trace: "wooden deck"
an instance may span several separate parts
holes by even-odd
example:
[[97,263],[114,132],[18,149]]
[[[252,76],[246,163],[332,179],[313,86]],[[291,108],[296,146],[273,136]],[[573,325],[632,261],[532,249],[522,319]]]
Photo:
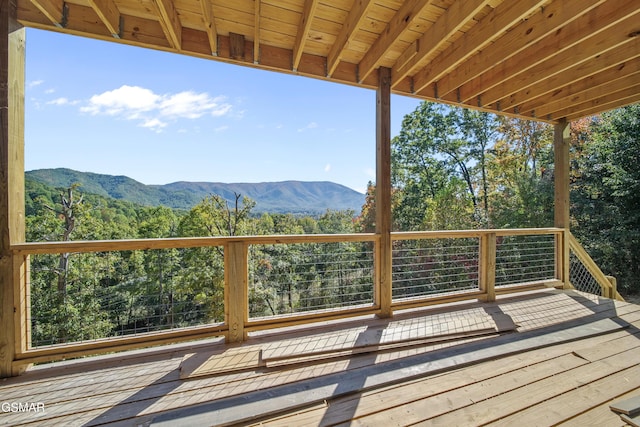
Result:
[[[135,426],[267,425],[272,426],[319,425],[516,425],[624,426],[625,422],[608,405],[640,394],[640,306],[569,291],[545,290],[499,297],[495,303],[463,303],[397,313],[391,321],[369,317],[255,335],[240,346],[228,346],[216,340],[38,366],[21,376],[0,381],[0,425]],[[29,405],[29,411],[11,412],[11,404]]]

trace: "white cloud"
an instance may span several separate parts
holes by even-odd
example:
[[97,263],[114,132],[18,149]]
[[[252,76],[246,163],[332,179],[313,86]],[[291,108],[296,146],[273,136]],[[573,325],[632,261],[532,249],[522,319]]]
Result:
[[44,93],[46,94],[50,94],[55,93],[55,89],[51,88],[50,89],[46,89]]
[[137,86],[124,85],[119,88],[92,96],[87,105],[81,108],[82,112],[94,115],[107,115],[119,117],[129,120],[138,120],[141,126],[158,132],[169,125],[169,122],[181,119],[198,119],[208,114],[214,117],[225,116],[231,112],[232,106],[226,102],[224,97],[212,97],[206,93],[198,93],[191,91],[185,91],[177,93],[159,95],[148,89]]
[[28,83],[27,82],[27,87],[30,88],[32,88],[40,85],[44,83],[44,80],[34,80],[36,81],[32,81]]
[[298,129],[298,132],[302,132],[308,130],[318,128],[318,124],[315,122],[310,122],[308,125],[302,128]]
[[48,101],[47,104],[54,105],[65,105],[69,104],[69,100],[67,98],[63,97],[59,98],[58,98],[51,101]]
[[326,164],[324,168],[325,173],[326,172],[330,172],[331,170],[331,164]]
[[63,106],[64,105],[76,105],[80,102],[78,101],[72,101],[65,97],[61,97],[47,102],[46,104],[51,105]]

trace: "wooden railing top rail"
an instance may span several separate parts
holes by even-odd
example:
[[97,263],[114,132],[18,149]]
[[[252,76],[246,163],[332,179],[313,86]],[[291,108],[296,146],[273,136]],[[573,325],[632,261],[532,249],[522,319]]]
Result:
[[498,236],[536,235],[557,234],[565,230],[561,228],[524,228],[522,229],[489,229],[467,230],[421,231],[395,232],[391,233],[392,240],[429,239],[442,238],[475,238],[490,234],[494,234]]
[[45,254],[71,252],[95,252],[141,250],[158,249],[170,249],[221,246],[234,242],[243,242],[254,245],[315,243],[358,242],[374,241],[379,237],[373,233],[358,233],[356,234],[311,234],[289,235],[243,236],[219,237],[199,237],[143,239],[109,240],[54,242],[30,242],[12,245],[11,249],[16,253],[27,254]]
[[[233,242],[243,242],[254,245],[265,244],[289,244],[375,241],[380,237],[374,233],[353,233],[351,234],[310,234],[286,235],[197,237],[138,239],[52,242],[28,242],[12,245],[11,249],[16,253],[27,254],[45,254],[71,252],[100,252],[115,251],[186,248],[220,246]],[[395,232],[391,233],[392,240],[398,240],[440,238],[455,238],[478,237],[492,233],[498,236],[533,235],[550,234],[562,232],[562,228],[527,228],[525,229],[495,229]]]

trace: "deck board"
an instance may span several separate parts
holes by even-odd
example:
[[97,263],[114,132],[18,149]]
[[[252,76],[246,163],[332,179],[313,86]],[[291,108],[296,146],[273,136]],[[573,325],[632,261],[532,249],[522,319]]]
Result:
[[[300,328],[257,334],[245,344],[249,348],[275,349],[284,342],[296,357],[303,357],[326,346],[347,350],[341,357],[309,359],[297,364],[255,368],[184,380],[180,378],[180,364],[187,355],[204,355],[232,349],[219,341],[70,361],[38,367],[22,376],[0,381],[1,400],[42,401],[46,406],[46,414],[0,413],[0,425],[109,425],[114,426],[149,425],[179,413],[187,416],[214,403],[228,411],[229,403],[261,391],[268,394],[284,390],[280,395],[283,400],[296,400],[295,390],[306,385],[327,384],[327,393],[281,406],[269,414],[272,402],[254,406],[253,413],[242,413],[243,405],[236,405],[238,414],[227,421],[247,424],[251,419],[265,425],[330,425],[343,423],[354,425],[403,425],[411,420],[420,423],[477,425],[485,421],[507,425],[545,415],[537,425],[560,423],[582,425],[590,419],[604,421],[599,425],[624,425],[619,416],[610,411],[608,405],[624,396],[632,397],[640,388],[640,306],[572,292],[546,290],[501,297],[494,303],[470,303],[398,313],[392,320],[371,319],[353,320],[304,330]],[[371,348],[361,354],[349,353],[353,347],[342,347],[335,334],[338,329],[343,336],[369,330],[377,337],[418,337],[426,331],[467,331],[501,317],[512,320],[517,331],[493,337],[469,337],[451,342],[429,343],[400,348]],[[571,327],[589,327],[598,322],[609,322],[606,330],[571,336]],[[523,346],[526,337],[539,340],[539,345]],[[411,370],[411,375],[398,374]]]

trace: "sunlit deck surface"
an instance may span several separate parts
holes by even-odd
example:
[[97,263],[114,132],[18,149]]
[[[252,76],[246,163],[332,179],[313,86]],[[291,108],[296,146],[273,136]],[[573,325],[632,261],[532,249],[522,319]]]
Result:
[[462,303],[397,313],[389,320],[366,317],[253,335],[243,345],[230,345],[214,340],[63,362],[35,367],[22,376],[1,380],[0,393],[2,402],[44,403],[45,412],[0,413],[0,425],[144,425],[173,426],[231,425],[413,425],[551,425],[555,424],[613,426],[626,424],[608,405],[640,394],[640,306],[577,292],[548,289],[526,293],[499,296],[495,303]]

